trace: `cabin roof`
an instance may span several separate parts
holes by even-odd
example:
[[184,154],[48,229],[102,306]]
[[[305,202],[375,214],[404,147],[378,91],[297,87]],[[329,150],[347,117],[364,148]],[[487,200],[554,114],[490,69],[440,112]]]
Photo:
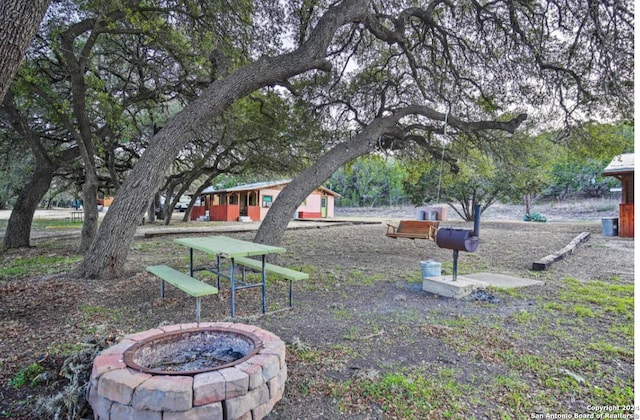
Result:
[[608,176],[612,176],[625,174],[634,173],[634,153],[628,153],[619,155],[613,158],[611,162],[603,171],[603,175]]
[[[202,194],[227,193],[232,192],[238,192],[259,190],[281,186],[285,185],[291,182],[290,178],[285,180],[268,181],[252,183],[240,185],[233,187],[221,189],[216,189],[211,186],[202,191]],[[337,197],[341,195],[323,186],[317,188],[327,194]]]

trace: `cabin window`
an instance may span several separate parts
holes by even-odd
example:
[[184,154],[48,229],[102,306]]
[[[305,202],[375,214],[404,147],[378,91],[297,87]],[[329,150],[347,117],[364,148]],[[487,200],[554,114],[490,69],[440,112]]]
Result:
[[273,201],[273,196],[269,195],[263,195],[262,198],[262,207],[270,207]]

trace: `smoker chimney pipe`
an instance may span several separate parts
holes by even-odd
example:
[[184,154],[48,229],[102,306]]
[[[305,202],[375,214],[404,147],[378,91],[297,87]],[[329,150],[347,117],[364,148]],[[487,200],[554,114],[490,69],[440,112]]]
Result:
[[473,236],[478,237],[479,237],[480,227],[480,220],[481,208],[480,204],[476,204],[474,207],[474,223]]

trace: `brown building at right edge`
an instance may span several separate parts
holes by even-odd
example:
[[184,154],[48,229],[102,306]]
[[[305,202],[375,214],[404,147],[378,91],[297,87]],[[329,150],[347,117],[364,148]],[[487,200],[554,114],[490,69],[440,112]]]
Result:
[[613,176],[620,180],[622,189],[621,202],[619,206],[618,236],[623,237],[634,237],[634,153],[629,153],[614,157],[610,164],[603,170],[603,176]]

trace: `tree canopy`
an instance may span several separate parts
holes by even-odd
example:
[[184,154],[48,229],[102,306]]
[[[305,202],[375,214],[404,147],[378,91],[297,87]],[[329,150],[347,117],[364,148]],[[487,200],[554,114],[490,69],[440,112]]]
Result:
[[176,158],[198,137],[203,127],[209,127],[229,112],[237,101],[259,91],[275,93],[291,103],[297,103],[320,128],[314,131],[316,159],[304,162],[309,165],[279,196],[255,238],[258,242],[279,241],[286,219],[305,196],[345,163],[357,157],[379,151],[418,156],[424,152],[444,159],[448,166],[456,170],[455,147],[448,147],[442,158],[442,143],[455,144],[462,136],[479,150],[498,150],[511,139],[495,133],[513,133],[527,121],[539,131],[561,128],[591,119],[607,121],[630,118],[633,107],[633,5],[630,1],[614,2],[498,1],[492,2],[435,0],[430,2],[344,0],[336,2],[314,1],[236,1],[223,6],[203,2],[154,0],[141,3],[126,1],[99,3],[67,0],[61,4],[75,13],[52,15],[50,36],[42,38],[43,61],[52,63],[49,72],[63,95],[53,116],[69,119],[70,140],[78,145],[84,168],[84,196],[90,200],[100,183],[97,168],[103,155],[106,161],[126,149],[121,139],[140,138],[134,165],[120,184],[114,204],[88,248],[78,274],[94,277],[121,275],[134,230]]

